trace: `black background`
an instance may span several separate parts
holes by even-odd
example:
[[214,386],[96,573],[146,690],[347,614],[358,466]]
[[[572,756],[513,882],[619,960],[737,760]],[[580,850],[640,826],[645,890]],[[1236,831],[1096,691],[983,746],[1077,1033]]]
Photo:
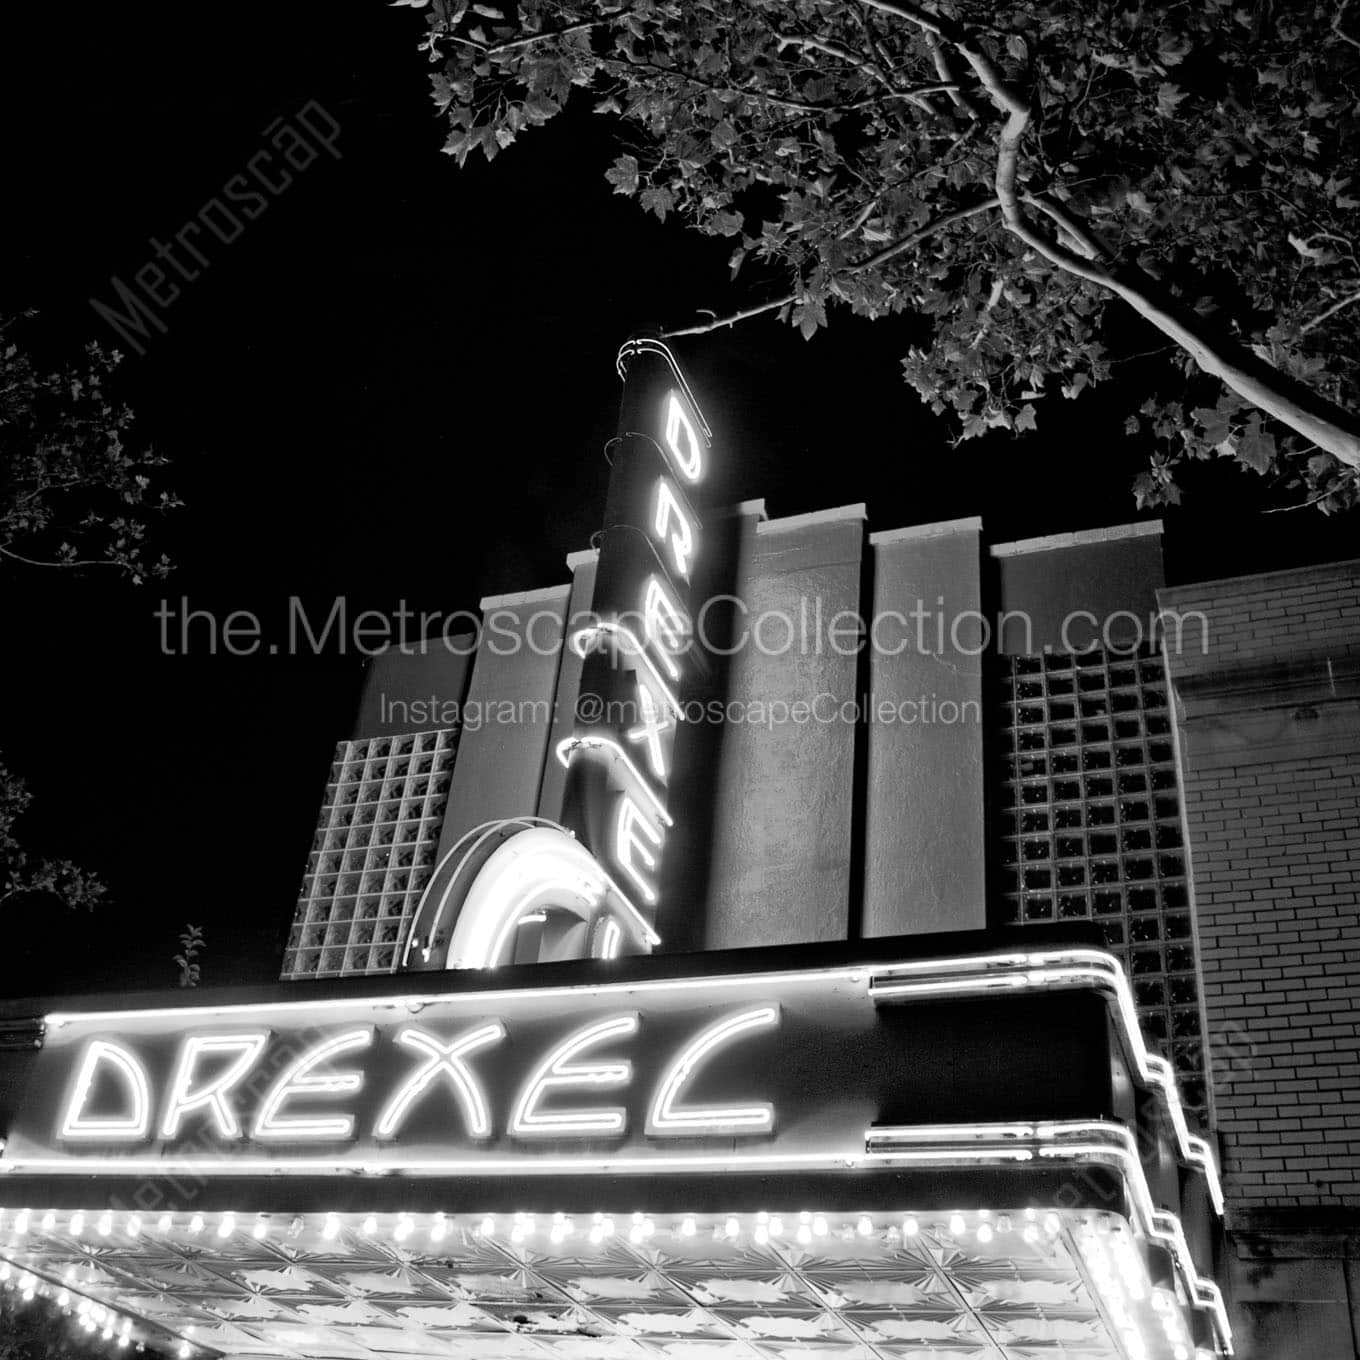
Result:
[[[142,435],[174,457],[165,478],[188,502],[158,537],[179,568],[168,582],[136,588],[94,575],[3,569],[6,681],[0,749],[37,796],[23,831],[33,849],[71,856],[106,877],[114,899],[92,917],[40,904],[5,908],[0,988],[9,993],[173,984],[177,931],[189,920],[206,929],[205,982],[266,980],[276,975],[331,747],[349,729],[363,657],[162,655],[155,611],[164,595],[221,616],[238,608],[262,614],[268,639],[284,644],[290,595],[321,619],[338,595],[359,609],[474,609],[481,596],[565,581],[564,559],[599,527],[618,393],[612,357],[629,330],[758,301],[750,285],[727,284],[729,248],[646,218],[605,184],[608,124],[580,108],[501,155],[456,170],[428,99],[421,14],[379,5],[238,4],[227,6],[21,6],[28,32],[4,40],[4,254],[0,306],[41,308],[29,338],[54,360],[92,337],[118,343],[88,304],[131,276],[263,146],[265,126],[315,99],[341,124],[338,162],[322,156],[232,245],[205,245],[211,264],[163,314],[167,328],[119,370]],[[1138,519],[1128,487],[1144,455],[1124,439],[1118,383],[1078,402],[1045,405],[1036,435],[995,435],[955,448],[899,377],[912,323],[838,317],[811,344],[769,319],[678,346],[717,436],[714,495],[730,500],[764,495],[775,516],[865,500],[873,529],[981,513],[992,542]],[[1166,515],[1168,577],[1182,582],[1352,555],[1355,525],[1302,511],[1267,517],[1261,480],[1218,467],[1193,481],[1185,507]],[[1125,395],[1138,384],[1136,363],[1122,370]]]

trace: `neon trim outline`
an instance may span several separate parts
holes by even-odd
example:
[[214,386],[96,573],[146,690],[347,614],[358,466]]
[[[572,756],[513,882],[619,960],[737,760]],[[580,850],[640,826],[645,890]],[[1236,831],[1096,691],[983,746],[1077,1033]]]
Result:
[[540,908],[557,905],[588,920],[606,903],[621,914],[640,939],[652,947],[661,941],[639,910],[583,844],[558,826],[532,826],[511,836],[490,855],[469,886],[451,930],[447,959],[449,968],[486,968],[496,966],[509,930]]
[[[916,995],[971,995],[999,988],[1041,990],[1054,986],[1093,985],[1116,1001],[1114,1016],[1125,1044],[1138,1066],[1148,1053],[1139,1028],[1129,983],[1113,956],[1090,949],[980,954],[910,962],[871,961],[828,968],[613,982],[591,982],[459,992],[457,1003],[495,1008],[512,999],[594,999],[621,991],[626,994],[682,994],[814,982],[851,984],[876,1001]],[[240,1002],[205,1006],[147,1007],[136,1009],[49,1012],[42,1018],[52,1032],[71,1026],[123,1024],[129,1021],[213,1017],[228,1022],[255,1015],[277,1021],[280,1016],[351,1011],[358,1007],[391,1014],[417,1006],[448,1004],[454,998],[443,992],[415,991],[398,995],[299,1001]],[[717,1169],[746,1166],[803,1167],[848,1165],[845,1152],[823,1155],[781,1154],[596,1159],[486,1160],[411,1160],[401,1169],[417,1174],[482,1170],[492,1175],[582,1170],[608,1173],[656,1170]],[[327,1159],[272,1160],[240,1158],[195,1161],[143,1156],[108,1158],[9,1155],[0,1160],[0,1176],[26,1169],[82,1174],[92,1170],[117,1174],[130,1171],[265,1170],[286,1173],[319,1171],[389,1173],[388,1165],[368,1168]],[[978,975],[994,969],[1014,970],[1011,978],[992,978],[980,986]]]
[[[1215,1209],[1222,1216],[1223,1194],[1219,1172],[1209,1144],[1189,1133],[1173,1068],[1167,1061],[1149,1050],[1142,1033],[1129,979],[1113,956],[1089,948],[1049,952],[991,955],[888,965],[870,981],[870,997],[876,1001],[935,995],[974,995],[997,991],[1033,989],[1054,986],[1091,986],[1113,997],[1125,1041],[1142,1081],[1161,1092],[1184,1160],[1202,1171]],[[918,976],[929,971],[941,976],[930,978]]]
[[636,355],[656,354],[660,356],[669,366],[679,388],[698,417],[706,438],[711,440],[712,432],[694,395],[670,348],[661,341],[650,337],[635,337],[625,341],[618,351],[616,357],[616,370],[621,381],[627,378],[627,360]]

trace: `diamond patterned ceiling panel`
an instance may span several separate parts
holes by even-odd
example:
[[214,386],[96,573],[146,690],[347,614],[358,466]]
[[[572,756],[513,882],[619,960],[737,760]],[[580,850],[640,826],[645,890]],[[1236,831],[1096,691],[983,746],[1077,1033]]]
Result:
[[1120,1219],[1080,1212],[1043,1216],[1018,1210],[904,1218],[900,1215],[761,1215],[571,1220],[562,1215],[449,1218],[404,1215],[276,1217],[186,1216],[148,1226],[72,1231],[69,1225],[0,1238],[0,1253],[20,1274],[72,1303],[82,1296],[181,1337],[184,1360],[210,1355],[321,1360],[728,1360],[1123,1360],[1120,1337],[1137,1325],[1149,1360],[1189,1360],[1188,1336],[1173,1336],[1150,1281],[1130,1276],[1118,1299],[1110,1295],[1113,1266],[1130,1258],[1131,1229]]

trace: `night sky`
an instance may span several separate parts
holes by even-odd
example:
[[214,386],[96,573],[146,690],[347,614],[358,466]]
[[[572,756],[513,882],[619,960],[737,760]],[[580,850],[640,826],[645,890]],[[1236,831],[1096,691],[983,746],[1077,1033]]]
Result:
[[[608,124],[581,108],[501,155],[457,171],[429,101],[421,14],[382,6],[25,6],[30,32],[6,43],[3,308],[40,308],[31,337],[53,360],[93,338],[119,343],[88,302],[113,299],[112,275],[128,279],[265,144],[264,128],[315,100],[340,124],[338,161],[322,155],[233,244],[205,244],[210,263],[163,314],[166,329],[119,370],[142,435],[174,458],[164,477],[188,502],[157,539],[178,565],[168,581],[141,587],[54,571],[1,572],[7,666],[0,750],[37,796],[24,833],[32,849],[70,856],[105,877],[113,900],[92,917],[54,908],[7,909],[0,981],[5,993],[173,985],[177,932],[188,921],[206,930],[205,982],[275,979],[332,745],[348,733],[363,657],[162,655],[155,611],[164,596],[219,615],[252,609],[283,643],[290,595],[320,619],[340,595],[353,611],[474,609],[480,596],[564,582],[566,553],[586,546],[602,515],[606,466],[600,453],[616,422],[615,349],[631,329],[759,301],[749,285],[728,285],[728,247],[646,218],[605,184]],[[1116,392],[1041,408],[1039,433],[1016,440],[1001,434],[955,448],[899,377],[913,322],[834,320],[810,345],[772,320],[677,345],[716,432],[717,497],[764,497],[776,516],[865,500],[873,529],[981,513],[993,542],[1137,519],[1128,485],[1141,456],[1123,440]],[[1170,579],[1222,576],[1354,555],[1355,522],[1327,522],[1312,511],[1262,517],[1262,483],[1215,468],[1166,519]]]

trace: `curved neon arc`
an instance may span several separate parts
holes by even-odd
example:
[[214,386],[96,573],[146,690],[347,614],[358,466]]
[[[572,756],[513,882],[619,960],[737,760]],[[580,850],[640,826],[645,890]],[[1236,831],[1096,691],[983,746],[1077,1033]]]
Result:
[[448,950],[448,967],[489,968],[501,962],[500,955],[517,925],[552,908],[566,910],[589,922],[607,903],[627,916],[637,934],[651,947],[661,942],[657,934],[582,844],[558,827],[538,826],[518,832],[491,854],[470,886],[454,926]]
[[627,360],[636,354],[656,354],[667,364],[676,383],[698,418],[705,438],[711,441],[712,431],[691,389],[670,348],[659,340],[648,337],[634,337],[624,342],[616,356],[616,370],[621,381],[627,378]]

